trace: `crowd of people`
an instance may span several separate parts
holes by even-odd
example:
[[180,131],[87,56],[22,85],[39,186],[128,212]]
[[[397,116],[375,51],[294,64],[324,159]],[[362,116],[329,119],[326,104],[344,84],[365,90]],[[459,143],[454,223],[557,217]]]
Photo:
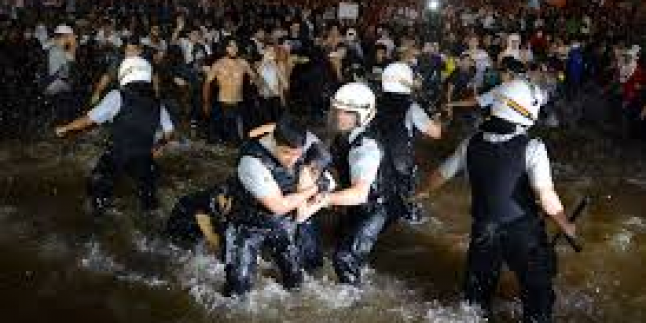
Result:
[[[635,19],[616,19],[636,12],[602,2],[576,2],[564,8],[539,8],[508,1],[466,1],[443,5],[433,13],[413,3],[378,9],[373,3],[361,3],[357,19],[338,19],[337,2],[187,1],[76,1],[55,7],[30,4],[3,11],[1,33],[4,108],[0,113],[5,135],[23,135],[53,124],[58,137],[99,124],[107,124],[111,140],[89,177],[88,191],[94,216],[103,217],[110,208],[115,182],[122,173],[135,179],[143,211],[158,209],[156,193],[159,170],[155,159],[163,153],[163,146],[177,135],[240,149],[234,176],[179,200],[168,220],[166,232],[177,244],[189,245],[201,240],[221,251],[227,274],[224,290],[227,295],[244,295],[252,289],[258,255],[267,248],[281,272],[285,288],[299,288],[305,271],[317,270],[324,262],[317,215],[323,208],[342,213],[338,243],[331,258],[340,283],[360,286],[362,269],[381,233],[400,218],[415,224],[424,217],[420,201],[462,170],[471,181],[473,223],[464,285],[465,299],[483,308],[487,316],[504,261],[520,281],[525,323],[552,321],[554,262],[540,209],[568,236],[575,236],[574,224],[568,223],[553,183],[546,145],[527,134],[533,125],[579,125],[585,121],[586,108],[573,103],[585,93],[587,84],[596,84],[612,104],[607,116],[630,137],[646,139],[646,79]],[[469,134],[453,154],[418,187],[420,180],[414,157],[414,141],[420,135],[438,140],[454,123],[462,124]],[[315,136],[321,126],[327,128],[327,139]]]

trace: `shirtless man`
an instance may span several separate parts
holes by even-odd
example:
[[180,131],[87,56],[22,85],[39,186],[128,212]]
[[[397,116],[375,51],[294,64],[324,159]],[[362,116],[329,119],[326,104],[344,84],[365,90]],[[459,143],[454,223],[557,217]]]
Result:
[[[206,116],[210,123],[209,136],[210,141],[214,139],[215,131],[219,130],[220,138],[229,142],[240,142],[243,138],[243,130],[242,109],[244,76],[249,75],[254,83],[257,84],[258,77],[246,60],[238,57],[238,45],[235,39],[229,38],[224,41],[226,45],[226,55],[214,63],[208,72],[206,80],[203,86],[203,109]],[[221,117],[216,119],[211,113],[212,106],[211,101],[211,83],[217,79],[218,91],[218,99],[217,103],[220,109]],[[217,127],[221,129],[214,129]]]

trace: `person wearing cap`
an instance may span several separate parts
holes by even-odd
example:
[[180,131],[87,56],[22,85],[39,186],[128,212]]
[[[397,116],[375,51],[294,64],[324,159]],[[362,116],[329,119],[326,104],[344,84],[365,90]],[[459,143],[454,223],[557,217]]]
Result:
[[374,122],[376,127],[382,135],[382,143],[394,170],[392,185],[396,186],[398,191],[397,197],[399,209],[393,211],[398,215],[411,222],[418,222],[423,219],[421,206],[410,201],[415,192],[417,168],[414,159],[414,138],[418,132],[436,140],[441,137],[442,130],[439,121],[433,120],[422,106],[416,102],[412,96],[415,85],[414,73],[411,67],[403,62],[396,62],[387,66],[382,75],[382,95],[379,101],[379,109]]
[[319,202],[311,199],[319,192],[319,185],[313,181],[306,183],[304,173],[306,169],[306,153],[317,139],[307,131],[304,124],[285,114],[277,124],[267,127],[268,133],[260,132],[257,137],[246,142],[240,149],[235,178],[235,194],[225,240],[226,244],[225,266],[226,278],[224,293],[229,296],[244,296],[251,290],[256,273],[257,257],[263,249],[268,249],[281,272],[283,286],[288,289],[298,288],[303,282],[303,265],[300,258],[301,254],[295,240],[297,225],[308,220],[311,215],[320,208]]
[[394,222],[396,215],[388,204],[396,193],[392,185],[390,163],[384,162],[386,155],[376,128],[372,124],[377,112],[375,93],[364,83],[353,82],[341,86],[334,95],[331,104],[332,122],[337,133],[331,148],[334,158],[334,167],[338,174],[339,189],[329,194],[322,193],[318,198],[324,207],[335,206],[346,207],[345,213],[342,217],[342,227],[343,231],[333,257],[334,268],[340,282],[357,286],[361,284],[361,271],[381,232]]
[[45,86],[45,94],[52,96],[72,91],[70,76],[72,65],[76,59],[77,43],[76,37],[72,28],[66,25],[59,25],[55,30],[53,44],[49,49],[48,54],[48,75]]
[[110,205],[115,181],[123,172],[136,181],[138,195],[143,211],[156,210],[158,202],[156,197],[157,177],[157,168],[154,158],[160,151],[162,145],[170,139],[174,128],[167,111],[156,98],[152,84],[152,67],[148,61],[139,57],[131,57],[124,60],[119,68],[118,77],[120,88],[110,92],[90,111],[86,115],[56,129],[57,136],[64,137],[70,132],[79,131],[97,124],[109,123],[111,138],[110,143],[93,170],[89,180],[89,192],[93,214],[99,216],[103,214]]
[[523,322],[552,322],[552,307],[555,299],[552,280],[555,273],[554,250],[548,242],[541,211],[553,220],[565,234],[571,237],[575,236],[575,225],[567,221],[561,201],[554,188],[549,159],[545,145],[541,140],[530,138],[526,131],[536,123],[544,98],[534,85],[522,79],[516,79],[501,85],[495,94],[491,115],[480,127],[478,132],[461,143],[455,153],[430,175],[418,194],[418,198],[426,197],[430,191],[435,191],[461,171],[465,171],[470,181],[472,202],[471,212],[472,223],[464,287],[464,297],[468,301],[481,307],[491,320],[491,298],[496,290],[503,262],[507,265],[519,281],[523,306]]

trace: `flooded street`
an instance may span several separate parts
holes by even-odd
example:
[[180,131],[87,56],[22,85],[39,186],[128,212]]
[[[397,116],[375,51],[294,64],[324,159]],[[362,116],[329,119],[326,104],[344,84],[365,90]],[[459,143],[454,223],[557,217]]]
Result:
[[[178,197],[222,179],[232,170],[234,151],[187,141],[170,147],[160,162],[163,172],[160,193],[163,212],[150,220],[137,213],[137,202],[129,193],[133,188],[125,182],[117,188],[116,211],[101,221],[94,221],[85,211],[85,179],[100,153],[101,134],[96,131],[64,141],[50,139],[27,143],[7,142],[0,144],[0,298],[4,322],[49,322],[52,318],[77,322],[386,322],[482,322],[476,310],[460,303],[459,294],[469,227],[469,196],[467,182],[461,178],[455,180],[433,197],[428,206],[435,216],[419,226],[397,225],[380,239],[362,291],[338,285],[329,261],[323,271],[308,279],[303,290],[288,294],[275,279],[276,270],[271,263],[261,262],[261,280],[247,301],[239,303],[223,297],[220,290],[224,281],[224,267],[214,255],[203,249],[192,253],[175,248],[157,234]],[[646,174],[643,156],[610,140],[599,140],[599,135],[554,133],[544,137],[552,155],[555,180],[570,210],[583,195],[593,199],[578,228],[585,250],[577,255],[565,245],[559,247],[560,272],[556,282],[557,300],[555,314],[558,322],[646,322],[646,279],[642,270],[646,255]],[[495,308],[503,322],[515,322],[520,316],[520,305],[512,278],[508,275],[503,278]],[[449,154],[456,139],[445,142],[422,144],[419,155],[424,170]]]

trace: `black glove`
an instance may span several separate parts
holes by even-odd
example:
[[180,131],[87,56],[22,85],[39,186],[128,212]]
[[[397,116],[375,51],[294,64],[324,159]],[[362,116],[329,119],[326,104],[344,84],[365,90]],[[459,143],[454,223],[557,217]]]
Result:
[[316,142],[311,145],[305,154],[304,161],[304,165],[313,165],[318,169],[322,171],[330,166],[332,162],[332,157],[328,150],[324,147],[322,143]]
[[324,172],[319,177],[316,182],[318,189],[319,192],[331,192],[332,188],[332,183],[331,179],[327,176],[326,177]]

